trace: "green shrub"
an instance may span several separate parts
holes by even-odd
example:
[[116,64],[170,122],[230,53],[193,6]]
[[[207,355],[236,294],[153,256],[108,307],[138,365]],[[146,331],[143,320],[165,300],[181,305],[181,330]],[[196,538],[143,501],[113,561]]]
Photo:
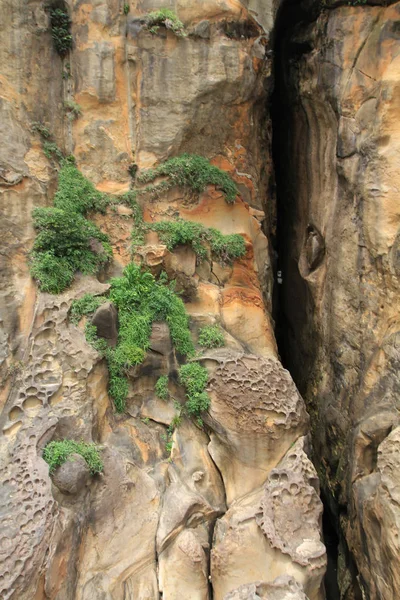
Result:
[[84,458],[92,474],[101,473],[103,470],[103,463],[100,456],[101,447],[93,443],[78,442],[71,440],[63,440],[59,441],[53,441],[46,445],[43,451],[43,458],[48,463],[50,472],[51,474],[58,467],[65,463],[72,454],[79,454]]
[[134,218],[134,226],[132,232],[132,246],[144,245],[145,239],[145,233],[148,231],[156,231],[161,241],[166,244],[167,248],[171,251],[176,247],[180,245],[187,245],[191,247],[200,261],[207,257],[207,244],[210,246],[211,252],[214,258],[222,262],[229,263],[238,258],[243,257],[246,253],[246,246],[244,238],[239,234],[232,234],[224,235],[219,230],[212,228],[208,228],[199,223],[185,220],[181,218],[171,221],[161,221],[153,223],[145,223],[139,206],[136,202],[133,218]]
[[[41,290],[53,293],[60,293],[71,284],[75,272],[80,271],[85,274],[96,273],[112,256],[112,250],[107,236],[93,223],[85,218],[88,211],[95,210],[104,212],[109,200],[105,195],[97,191],[93,185],[78,170],[72,160],[64,158],[59,175],[58,187],[54,200],[54,207],[34,209],[32,214],[35,228],[38,232],[31,255],[31,274],[37,280]],[[100,251],[95,252],[92,245],[97,240]]]
[[192,362],[182,366],[179,370],[179,380],[186,390],[187,401],[185,406],[188,413],[198,416],[202,412],[208,410],[210,403],[210,398],[205,390],[208,380],[208,373],[206,368],[196,362]]
[[130,7],[129,3],[124,3],[123,10],[124,15],[128,15],[128,14],[130,11]]
[[83,316],[88,315],[92,315],[97,309],[97,308],[107,300],[104,296],[95,296],[91,294],[87,293],[79,299],[74,300],[71,305],[70,314],[70,318],[73,323],[77,324]]
[[30,256],[30,271],[32,276],[38,283],[42,291],[54,294],[60,293],[70,285],[74,276],[74,271],[66,259],[55,256],[54,252],[51,250],[46,252],[32,252]]
[[90,211],[98,211],[104,213],[108,204],[110,203],[110,199],[104,194],[98,191],[94,186],[78,169],[70,160],[64,160],[59,173],[58,188],[54,200],[54,206],[65,211],[78,213],[84,216]]
[[[238,192],[236,184],[226,172],[213,165],[205,158],[201,156],[189,154],[185,154],[170,159],[153,169],[148,170],[137,177],[137,181],[142,184],[152,182],[158,177],[168,177],[167,181],[162,183],[163,191],[173,186],[177,186],[190,189],[194,193],[199,194],[205,190],[208,185],[214,185],[222,190],[226,197],[228,203],[234,202]],[[160,186],[154,186],[146,191],[157,193]]]
[[109,391],[118,412],[123,412],[128,391],[127,372],[130,367],[139,364],[144,360],[149,344],[152,322],[157,321],[166,321],[169,326],[172,340],[178,352],[186,356],[193,356],[194,348],[190,333],[188,319],[183,302],[175,293],[171,285],[166,285],[163,278],[158,281],[149,273],[144,271],[138,266],[132,263],[124,269],[122,277],[111,279],[109,299],[118,307],[119,321],[118,343],[115,348],[108,347],[105,341],[97,337],[96,328],[89,324],[86,325],[86,338],[107,360],[110,377]]
[[52,36],[55,48],[60,56],[64,57],[72,47],[72,36],[70,32],[71,20],[66,10],[59,8],[50,10],[50,20]]
[[81,115],[82,111],[82,110],[79,104],[72,100],[64,100],[64,105],[66,109],[73,119],[77,118]]
[[190,245],[200,260],[207,258],[207,250],[205,244],[209,244],[214,257],[224,262],[231,262],[235,259],[244,256],[246,252],[245,240],[241,235],[237,234],[224,235],[219,231],[213,228],[208,228],[199,223],[188,221],[180,218],[173,221],[162,221],[148,224],[142,223],[142,228],[144,231],[149,230],[157,232],[161,241],[165,243],[170,251],[180,245]]
[[[38,232],[31,254],[31,274],[37,280],[41,290],[53,293],[59,293],[70,284],[76,271],[80,271],[85,274],[94,273],[110,259],[111,248],[108,242],[108,237],[104,234],[92,223],[79,214],[56,208],[50,207],[48,208],[37,208],[32,212],[34,225]],[[97,240],[101,244],[102,251],[98,253],[93,252],[91,245],[93,240]]]
[[39,122],[33,122],[32,125],[32,131],[34,131],[40,134],[43,138],[48,139],[52,136],[50,131],[43,123]]
[[164,400],[168,400],[169,396],[168,383],[168,376],[164,375],[159,378],[156,383],[155,390],[156,394],[160,399]]
[[48,141],[43,142],[43,150],[46,157],[50,160],[54,159],[59,162],[63,162],[62,161],[64,157],[62,152],[56,143]]
[[171,30],[179,37],[184,37],[187,35],[185,31],[184,25],[173,11],[167,8],[161,8],[161,9],[154,11],[150,13],[145,17],[147,29],[152,33],[156,34],[160,26],[164,26]]
[[222,330],[217,326],[206,326],[200,329],[198,341],[199,345],[208,348],[212,348],[221,347],[225,345],[224,336]]

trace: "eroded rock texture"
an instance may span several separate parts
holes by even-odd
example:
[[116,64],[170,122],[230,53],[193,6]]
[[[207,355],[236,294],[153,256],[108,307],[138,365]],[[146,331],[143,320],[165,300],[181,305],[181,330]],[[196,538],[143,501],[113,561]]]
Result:
[[[270,38],[278,3],[256,1],[217,0],[165,2],[178,12],[190,35],[181,39],[162,26],[156,35],[144,29],[142,16],[165,3],[154,1],[130,2],[129,13],[117,2],[69,2],[74,48],[63,60],[55,53],[44,3],[2,2],[0,190],[2,211],[1,377],[1,477],[0,596],[6,600],[152,600],[204,600],[228,597],[322,599],[325,553],[320,534],[320,509],[315,472],[303,448],[309,417],[293,382],[278,360],[271,316],[272,273],[269,237],[274,227],[275,206],[271,191],[270,119],[266,109],[271,87]],[[178,412],[173,402],[157,399],[154,388],[159,375],[170,374],[176,400],[183,401],[183,391],[177,384],[177,360],[166,323],[153,323],[149,351],[142,365],[131,369],[126,413],[117,416],[107,394],[108,373],[105,363],[84,338],[84,320],[77,326],[68,319],[72,300],[88,292],[98,295],[107,293],[109,276],[118,275],[131,259],[132,210],[121,205],[93,218],[112,241],[114,260],[100,280],[78,275],[70,289],[59,295],[40,294],[29,276],[27,256],[34,236],[30,211],[35,206],[51,205],[57,182],[57,163],[45,156],[35,122],[45,124],[61,150],[75,155],[79,169],[101,190],[112,193],[129,190],[132,180],[127,168],[133,163],[141,170],[183,152],[197,152],[231,174],[241,192],[232,206],[227,204],[222,192],[210,186],[198,199],[174,188],[143,207],[147,223],[177,216],[246,237],[246,256],[229,266],[210,259],[199,264],[192,250],[183,246],[170,253],[152,231],[134,256],[156,274],[163,270],[176,280],[190,314],[195,341],[202,325],[219,323],[224,332],[225,348],[207,353],[202,360],[210,371],[211,408],[204,417],[204,427],[186,417],[173,434],[171,455],[166,449],[167,429]],[[91,477],[80,459],[65,464],[51,479],[41,451],[49,440],[97,441],[103,446],[104,473]],[[115,344],[117,318],[110,304],[96,313],[93,323]],[[81,106],[81,116],[73,120],[64,102],[73,100]],[[311,245],[312,262],[322,254]]]
[[344,563],[357,575],[364,598],[392,600],[398,597],[399,518],[393,460],[397,451],[399,352],[398,266],[397,262],[400,216],[398,197],[399,179],[399,3],[388,6],[337,6],[333,3],[316,18],[309,12],[297,13],[295,26],[288,10],[283,18],[287,28],[280,47],[281,73],[278,114],[281,122],[277,151],[279,157],[281,194],[281,250],[284,303],[282,329],[288,363],[311,412],[319,474],[340,530],[356,564],[356,569],[344,552],[339,561],[342,598],[354,598],[349,574]]

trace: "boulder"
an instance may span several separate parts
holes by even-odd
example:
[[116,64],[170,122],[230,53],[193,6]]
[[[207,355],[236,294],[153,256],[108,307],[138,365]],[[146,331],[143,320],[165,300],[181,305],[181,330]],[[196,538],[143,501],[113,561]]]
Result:
[[110,346],[116,346],[118,337],[118,315],[117,310],[113,303],[109,302],[106,302],[97,309],[92,318],[92,325],[96,326],[98,336],[106,339]]
[[85,460],[80,454],[73,453],[64,464],[57,468],[53,476],[53,482],[62,493],[75,495],[82,491],[90,479],[90,470]]

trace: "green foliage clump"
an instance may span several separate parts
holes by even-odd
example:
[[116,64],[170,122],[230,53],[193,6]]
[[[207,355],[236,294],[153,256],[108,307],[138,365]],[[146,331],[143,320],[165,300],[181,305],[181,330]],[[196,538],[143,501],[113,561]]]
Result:
[[119,325],[118,342],[116,348],[110,348],[105,341],[97,337],[96,328],[89,324],[86,325],[86,336],[88,340],[107,360],[110,378],[109,391],[118,412],[124,412],[126,399],[129,390],[126,375],[130,367],[142,363],[149,345],[152,322],[157,321],[166,321],[169,326],[172,340],[178,352],[185,356],[192,356],[194,352],[194,346],[191,338],[188,319],[183,302],[175,293],[172,285],[166,285],[162,277],[158,282],[152,275],[133,263],[124,268],[123,277],[112,278],[109,299],[117,306],[119,317]]
[[[93,185],[83,176],[72,162],[64,159],[59,175],[59,183],[54,202],[54,207],[33,209],[33,221],[38,234],[35,240],[31,254],[31,274],[38,282],[42,291],[53,293],[60,293],[72,282],[75,272],[80,271],[85,274],[94,273],[109,260],[112,255],[112,250],[107,236],[93,223],[84,217],[89,210],[104,210],[107,203],[107,198],[95,189]],[[97,253],[93,249],[93,244],[97,241],[100,249]]]
[[157,397],[158,397],[163,400],[168,400],[169,396],[168,383],[168,376],[165,375],[160,377],[159,378],[156,383],[155,390]]
[[51,133],[47,126],[43,124],[45,123],[40,122],[33,122],[32,125],[32,130],[40,134],[43,138],[48,139],[51,137]]
[[54,159],[60,162],[64,159],[64,156],[62,152],[58,146],[55,142],[45,141],[43,144],[43,150],[46,157],[50,160]]
[[106,195],[98,191],[94,186],[78,169],[72,161],[68,160],[64,160],[59,173],[58,188],[54,200],[54,206],[65,211],[70,213],[74,212],[84,216],[90,211],[98,211],[104,213],[110,201]]
[[[207,257],[207,250],[205,244],[209,244],[213,255],[223,262],[230,262],[235,259],[244,256],[246,252],[245,240],[241,235],[237,234],[224,235],[219,230],[212,228],[208,228],[201,224],[179,218],[173,221],[164,221],[148,224],[142,223],[143,230],[151,230],[157,232],[161,241],[165,243],[168,249],[172,251],[176,247],[180,245],[190,245],[201,261]],[[138,235],[135,231],[134,235]]]
[[81,107],[79,104],[72,100],[66,100],[65,99],[64,104],[65,107],[72,119],[76,119],[77,118],[81,115],[82,111]]
[[60,56],[64,57],[72,47],[72,36],[70,32],[71,20],[66,10],[59,8],[55,8],[50,11],[50,19],[52,36],[55,48]]
[[128,14],[130,11],[130,7],[129,3],[124,3],[123,10],[124,15],[128,15]]
[[[98,227],[79,214],[52,207],[34,209],[33,214],[34,225],[38,232],[31,254],[31,274],[38,282],[42,291],[53,293],[60,293],[70,284],[76,271],[80,271],[85,274],[95,273],[101,265],[105,264],[110,258],[111,248],[108,242],[108,237],[100,231]],[[92,240],[97,240],[102,248],[102,252],[96,253],[91,249]]]
[[206,368],[196,362],[192,362],[184,365],[179,370],[179,380],[186,390],[187,401],[185,407],[188,413],[199,416],[202,412],[207,410],[210,405],[210,398],[205,390],[208,380],[208,373]]
[[146,26],[148,30],[152,33],[156,34],[158,31],[160,26],[164,26],[173,31],[176,36],[181,37],[186,37],[186,34],[184,25],[173,11],[167,8],[162,8],[156,11],[153,11],[146,16]]
[[201,346],[208,348],[212,348],[221,347],[225,345],[224,336],[222,330],[217,326],[213,326],[209,325],[211,326],[206,326],[200,329],[198,341]]
[[79,299],[74,300],[71,305],[70,314],[70,318],[73,323],[77,324],[83,316],[88,315],[92,315],[96,311],[98,307],[106,301],[106,298],[103,296],[95,296],[89,293],[87,293]]
[[51,474],[58,467],[65,463],[72,454],[79,454],[84,458],[92,474],[101,473],[103,470],[103,463],[100,456],[101,447],[93,443],[77,442],[73,440],[62,440],[58,441],[53,441],[47,444],[43,451],[43,458],[48,463],[50,472]]
[[238,192],[236,184],[226,172],[213,165],[204,157],[197,155],[184,153],[180,156],[172,158],[153,169],[148,170],[137,177],[139,183],[147,183],[152,182],[158,177],[167,176],[168,180],[147,189],[147,191],[154,193],[156,196],[158,191],[165,191],[173,186],[178,186],[189,189],[193,192],[199,194],[205,190],[208,185],[214,185],[221,189],[224,193],[228,203],[234,202]]

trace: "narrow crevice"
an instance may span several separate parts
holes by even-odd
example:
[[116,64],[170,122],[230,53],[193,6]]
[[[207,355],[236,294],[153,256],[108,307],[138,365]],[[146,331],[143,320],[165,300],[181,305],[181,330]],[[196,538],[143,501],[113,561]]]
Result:
[[[312,298],[305,283],[300,274],[298,264],[298,248],[294,247],[295,241],[294,228],[297,221],[296,216],[301,209],[296,192],[296,165],[291,165],[291,124],[293,105],[296,100],[293,96],[293,89],[296,89],[296,82],[289,79],[297,74],[296,65],[303,55],[309,53],[312,49],[308,42],[295,34],[300,27],[307,27],[318,16],[313,10],[304,10],[303,5],[291,0],[286,0],[282,4],[277,15],[274,40],[274,89],[271,104],[272,129],[273,133],[272,148],[276,187],[277,211],[277,230],[275,250],[276,256],[276,271],[273,304],[273,316],[276,328],[275,332],[281,361],[291,374],[300,392],[304,395],[307,380],[312,374],[317,347],[316,337],[311,330],[309,314],[312,309]],[[338,570],[340,535],[339,520],[332,510],[332,506],[322,490],[321,497],[324,507],[322,524],[324,540],[327,549],[328,563],[325,579],[326,600],[339,600],[341,596],[338,583]],[[297,328],[301,328],[301,336],[306,331],[310,340],[310,347],[306,355],[299,356],[296,341],[299,335]]]

